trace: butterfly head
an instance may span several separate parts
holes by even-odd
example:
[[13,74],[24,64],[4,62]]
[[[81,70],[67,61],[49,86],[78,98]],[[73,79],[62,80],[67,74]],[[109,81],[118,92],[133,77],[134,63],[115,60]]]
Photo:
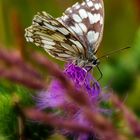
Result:
[[86,69],[88,71],[90,71],[93,67],[97,67],[100,63],[99,59],[94,55],[92,57],[88,58],[84,59],[86,60],[82,59],[78,59],[75,64]]

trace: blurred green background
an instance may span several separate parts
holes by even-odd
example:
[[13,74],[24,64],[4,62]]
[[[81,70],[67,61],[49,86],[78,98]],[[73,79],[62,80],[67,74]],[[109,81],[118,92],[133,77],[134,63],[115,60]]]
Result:
[[[103,74],[103,78],[99,81],[103,88],[110,88],[117,93],[134,112],[140,117],[140,70],[139,72],[140,66],[140,4],[139,0],[104,0],[105,6],[105,24],[104,31],[103,40],[97,54],[99,57],[111,51],[130,46],[131,48],[121,52],[111,55],[107,60],[106,58],[101,61],[100,68]],[[73,0],[0,0],[0,44],[1,44],[8,49],[18,49],[26,58],[26,53],[31,53],[27,50],[34,50],[39,51],[47,57],[58,64],[63,67],[64,63],[56,60],[47,55],[42,49],[38,49],[35,45],[27,43],[22,46],[21,40],[25,43],[24,34],[24,29],[31,25],[32,19],[35,14],[39,11],[45,11],[55,17],[59,17],[65,9],[73,4],[79,0]],[[3,121],[5,114],[10,114],[10,112],[4,114],[2,106],[5,104],[7,105],[7,100],[10,100],[12,93],[18,93],[22,97],[27,97],[26,99],[30,100],[28,96],[31,95],[27,92],[31,91],[20,85],[20,86],[16,84],[0,78],[0,103],[1,105],[0,110],[1,116],[0,120]],[[14,130],[15,126],[11,125],[12,128],[7,129],[7,128],[1,130],[4,124],[0,124],[0,135],[6,131],[9,134],[10,130]],[[98,79],[99,76],[99,72],[93,72]],[[6,121],[7,124],[11,121]],[[10,118],[5,118],[8,120]],[[2,135],[0,139],[2,140]],[[10,136],[8,136],[8,140]]]

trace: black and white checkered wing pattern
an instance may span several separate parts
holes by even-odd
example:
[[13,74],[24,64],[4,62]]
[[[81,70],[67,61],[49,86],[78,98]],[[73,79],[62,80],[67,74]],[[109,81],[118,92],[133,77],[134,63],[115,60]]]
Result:
[[58,59],[65,61],[72,61],[77,59],[77,58],[80,54],[84,55],[85,51],[83,46],[71,32],[62,24],[51,16],[45,12],[40,12],[42,13],[37,13],[34,17],[32,25],[26,29],[25,30],[25,36],[27,41],[29,42],[33,42],[35,45],[43,47],[50,55]]
[[64,13],[62,17],[58,18],[59,21],[63,24],[77,37],[87,50],[88,51],[96,52],[98,48],[102,38],[104,22],[104,8],[103,1],[101,0],[86,0],[82,3],[77,3],[71,7],[67,9]]

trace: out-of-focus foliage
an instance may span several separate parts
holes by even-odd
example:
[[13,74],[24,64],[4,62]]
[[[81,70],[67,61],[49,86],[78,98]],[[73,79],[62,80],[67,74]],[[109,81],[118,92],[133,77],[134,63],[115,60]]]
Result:
[[[105,6],[105,25],[103,39],[102,43],[97,55],[99,57],[111,51],[116,50],[119,48],[130,46],[131,48],[122,52],[117,53],[109,56],[109,58],[101,60],[101,64],[100,68],[103,74],[103,77],[100,81],[103,87],[109,87],[116,91],[135,112],[140,116],[140,105],[139,101],[140,95],[140,56],[140,22],[139,13],[140,6],[136,4],[138,0],[104,0]],[[39,11],[45,11],[49,13],[55,17],[61,16],[63,11],[68,7],[78,1],[75,0],[0,0],[0,44],[10,49],[18,49],[24,55],[25,59],[34,50],[38,51],[38,48],[35,45],[27,43],[20,47],[20,41],[19,34],[24,41],[24,29],[31,25],[32,19],[35,14]],[[0,78],[0,140],[15,140],[17,137],[17,129],[16,112],[13,108],[12,101],[14,94],[17,94],[20,98],[23,105],[29,105],[33,104],[31,101],[31,92],[34,93],[34,92],[27,89],[14,83],[11,83]],[[52,58],[45,53],[43,49],[39,49],[43,53],[52,60],[63,66],[63,63]],[[16,27],[20,25],[22,30],[17,34]],[[43,127],[36,126],[36,131]],[[96,77],[99,77],[98,73],[95,72]],[[47,74],[43,71],[44,76]],[[31,137],[36,137],[32,135]]]

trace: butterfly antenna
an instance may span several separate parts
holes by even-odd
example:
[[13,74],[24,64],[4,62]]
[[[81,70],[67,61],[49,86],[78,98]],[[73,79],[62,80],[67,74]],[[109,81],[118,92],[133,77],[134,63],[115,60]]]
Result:
[[99,60],[105,57],[107,57],[118,52],[124,51],[125,50],[130,48],[132,47],[126,47],[124,48],[118,49],[114,51],[112,51],[98,58]]
[[103,74],[100,69],[98,65],[96,65],[97,68],[100,74],[100,76],[98,80],[97,81],[101,80],[101,79],[103,76]]

